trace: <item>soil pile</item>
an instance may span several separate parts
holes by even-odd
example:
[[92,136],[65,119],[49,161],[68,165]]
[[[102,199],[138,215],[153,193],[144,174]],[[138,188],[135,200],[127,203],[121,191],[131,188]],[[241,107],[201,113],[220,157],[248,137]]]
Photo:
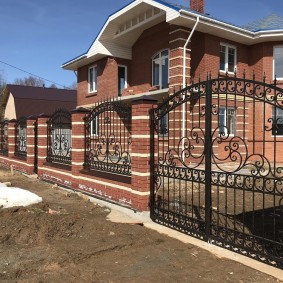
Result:
[[134,225],[115,223],[105,220],[110,210],[94,204],[80,197],[76,194],[63,191],[48,184],[35,179],[29,179],[19,174],[11,176],[8,171],[0,170],[0,182],[9,181],[14,185],[29,190],[43,198],[43,202],[26,207],[14,207],[0,210],[0,282],[97,282],[232,282],[280,282],[272,277],[235,262],[225,259],[221,259],[195,246],[183,243],[148,229],[141,225]]

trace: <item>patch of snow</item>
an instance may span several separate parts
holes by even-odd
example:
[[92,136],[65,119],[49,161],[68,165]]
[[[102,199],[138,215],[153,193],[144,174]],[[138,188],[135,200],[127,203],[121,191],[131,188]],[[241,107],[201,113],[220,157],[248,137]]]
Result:
[[23,189],[15,187],[8,187],[0,182],[0,208],[7,208],[17,206],[26,206],[37,203],[42,202],[42,198],[35,194]]

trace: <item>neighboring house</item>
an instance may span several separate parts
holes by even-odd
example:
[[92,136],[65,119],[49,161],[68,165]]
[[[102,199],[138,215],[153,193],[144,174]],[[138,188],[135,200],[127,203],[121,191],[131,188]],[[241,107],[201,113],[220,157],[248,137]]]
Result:
[[[108,97],[121,97],[125,99],[130,98],[137,94],[153,96],[157,98],[163,98],[176,87],[183,86],[186,82],[190,83],[193,78],[204,80],[209,72],[214,77],[220,75],[233,74],[236,70],[239,77],[245,72],[246,77],[252,77],[253,73],[258,80],[262,80],[263,74],[265,73],[267,83],[273,83],[275,76],[277,77],[277,86],[283,84],[283,17],[272,15],[242,27],[224,22],[204,13],[204,0],[191,0],[190,8],[184,7],[159,0],[136,0],[110,16],[91,46],[86,53],[62,65],[63,69],[77,71],[78,75],[78,106],[91,107],[96,102]],[[186,57],[184,60],[184,47]]]
[[55,88],[36,87],[30,86],[14,85],[8,84],[5,89],[1,97],[0,106],[0,119],[18,119],[22,117],[37,116],[41,114],[50,115],[56,110],[60,108],[63,108],[67,110],[72,110],[76,108],[76,104],[77,94],[76,90],[59,89]]

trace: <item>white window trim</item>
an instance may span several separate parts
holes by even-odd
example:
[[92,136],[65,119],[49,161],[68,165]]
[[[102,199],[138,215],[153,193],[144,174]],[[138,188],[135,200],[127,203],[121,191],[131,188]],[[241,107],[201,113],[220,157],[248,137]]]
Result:
[[[224,125],[221,126],[224,126],[224,137],[228,137],[227,120],[227,110],[231,110],[230,109],[235,111],[234,117],[235,121],[234,122],[235,126],[234,124],[235,130],[234,128],[234,133],[229,133],[229,137],[234,137],[236,133],[236,116],[237,118],[236,112],[236,108],[233,107],[219,106],[219,111],[220,113],[220,109],[225,109],[224,116],[225,120],[224,118]],[[219,134],[220,136],[220,128],[219,121],[219,117],[218,115],[218,120]],[[219,113],[218,114],[219,116]]]
[[[97,65],[93,65],[89,67],[88,70],[88,93],[97,93]],[[90,82],[91,80],[90,75],[90,71],[91,69],[95,70],[96,68],[96,85],[93,81],[94,85],[94,88],[91,92],[90,87]]]
[[91,137],[98,137],[99,135],[99,119],[98,117],[100,116],[96,116],[95,118],[96,122],[96,129],[97,133],[95,134],[93,134],[93,120],[91,121],[90,126],[91,133]]
[[[275,71],[275,58],[274,53],[275,55],[275,49],[278,48],[282,48],[283,50],[283,45],[276,45],[274,46],[273,47],[273,78],[275,81],[275,74],[276,76]],[[283,76],[281,77],[276,77],[276,80],[283,80]]]
[[125,68],[125,88],[129,87],[128,86],[128,67],[125,65],[118,64],[118,68],[121,67]]
[[163,49],[159,51],[154,54],[151,58],[151,62],[152,76],[152,86],[158,86],[160,90],[161,89],[163,88],[161,88],[162,82],[161,84],[162,80],[162,73],[159,69],[159,85],[154,85],[153,80],[154,74],[154,70],[153,65],[154,57],[155,57],[159,54],[160,54],[159,58],[160,57],[162,52],[164,51],[168,51],[168,57],[167,55],[168,59],[168,85],[169,83],[169,78],[170,62],[170,50],[168,49]]
[[[228,52],[229,51],[225,52],[225,70],[221,70],[220,68],[220,64],[219,63],[219,68],[220,72],[224,73],[233,74],[237,71],[237,47],[233,45],[225,43],[220,42],[220,47],[223,46],[227,47],[225,48],[231,48],[235,49],[235,53],[234,64],[235,68],[234,66],[234,72],[228,71]],[[229,49],[225,49],[227,50]]]

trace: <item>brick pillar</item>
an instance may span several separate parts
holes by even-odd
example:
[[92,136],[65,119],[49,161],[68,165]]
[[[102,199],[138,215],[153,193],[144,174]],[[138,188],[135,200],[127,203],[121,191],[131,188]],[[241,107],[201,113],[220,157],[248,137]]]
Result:
[[[34,129],[35,125],[33,124],[37,121],[36,120],[35,118],[28,118],[27,121],[27,130],[26,135],[27,133],[26,139],[27,153],[27,157],[26,161],[29,166],[27,168],[29,169],[27,170],[29,174],[33,174],[34,172],[35,151],[35,138]],[[34,166],[31,166],[32,165]]]
[[83,170],[84,157],[85,143],[85,133],[84,118],[89,112],[89,110],[82,108],[80,108],[73,111],[72,112],[72,172],[73,178],[72,187],[76,189],[78,189],[80,171]]
[[42,168],[44,163],[45,163],[47,155],[47,122],[50,118],[51,117],[42,115],[37,118],[38,127],[38,131],[37,134],[38,134],[37,138],[38,146],[38,175],[41,175]]
[[132,198],[134,199],[133,203],[133,207],[140,211],[144,211],[149,209],[150,191],[150,178],[151,174],[150,159],[150,125],[149,110],[153,108],[157,104],[157,100],[152,100],[148,98],[142,98],[133,101],[132,106],[132,151],[131,155],[132,161],[132,187],[133,191],[135,191]]
[[14,157],[15,147],[15,126],[17,121],[15,119],[8,121],[8,156],[9,158],[13,158]]
[[[169,42],[170,52],[169,77],[169,81],[170,93],[173,93],[174,89],[182,88],[183,80],[183,55],[184,46],[191,31],[191,30],[187,29],[184,27],[174,25],[170,25]],[[186,81],[189,85],[190,81],[190,44],[188,44],[186,51]]]

